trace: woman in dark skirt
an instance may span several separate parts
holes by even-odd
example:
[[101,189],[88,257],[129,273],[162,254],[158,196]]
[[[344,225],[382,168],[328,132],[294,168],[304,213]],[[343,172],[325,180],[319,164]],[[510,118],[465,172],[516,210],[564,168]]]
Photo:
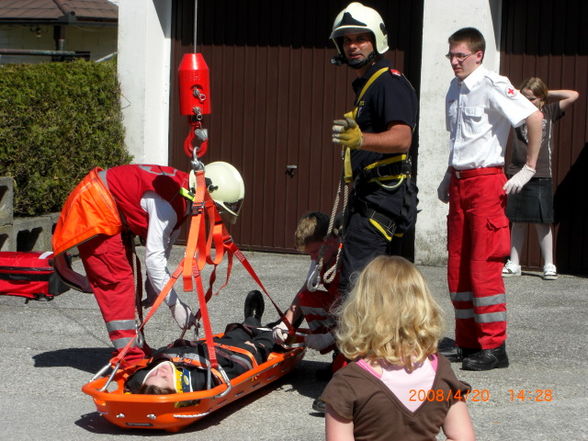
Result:
[[[579,96],[578,92],[571,90],[548,90],[546,85],[540,78],[532,77],[523,82],[520,88],[521,93],[540,109],[544,116],[542,141],[535,175],[523,188],[519,194],[509,194],[507,202],[507,215],[512,223],[511,240],[511,253],[510,258],[502,270],[503,277],[521,276],[521,267],[519,261],[527,229],[527,224],[534,223],[544,263],[543,276],[545,280],[557,280],[557,269],[553,262],[553,238],[552,225],[554,221],[551,163],[553,123],[557,121],[565,114],[564,110],[577,100]],[[513,139],[513,151],[511,162],[507,167],[507,175],[512,176],[520,170],[525,163],[527,151],[527,128],[525,124],[515,129],[515,135]]]

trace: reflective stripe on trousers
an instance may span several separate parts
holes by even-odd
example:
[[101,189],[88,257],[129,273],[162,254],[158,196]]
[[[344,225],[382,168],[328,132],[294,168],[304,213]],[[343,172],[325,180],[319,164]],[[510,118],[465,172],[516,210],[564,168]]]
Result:
[[[463,293],[450,293],[450,297],[455,306],[455,315],[456,319],[473,319],[477,323],[506,322],[506,311],[492,312],[490,307],[496,306],[500,307],[506,303],[506,298],[505,294],[490,295],[485,297],[472,298],[472,292],[465,292]],[[469,303],[471,306],[462,306]]]
[[[93,238],[78,246],[80,256],[85,268],[87,276],[103,317],[112,344],[118,350],[122,349],[136,334],[135,317],[135,292],[133,271],[130,259],[132,258],[130,251],[124,245],[121,233],[113,236],[107,236],[101,235]],[[130,361],[145,357],[144,352],[138,347],[132,347],[124,359]]]

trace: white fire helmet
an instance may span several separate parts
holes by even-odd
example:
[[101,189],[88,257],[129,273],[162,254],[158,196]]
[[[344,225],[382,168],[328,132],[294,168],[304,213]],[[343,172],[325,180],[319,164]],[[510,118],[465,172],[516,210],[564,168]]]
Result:
[[330,39],[334,42],[340,57],[345,57],[343,49],[337,40],[344,36],[347,33],[354,33],[371,32],[375,40],[375,48],[378,54],[383,54],[389,49],[386,29],[382,18],[377,11],[358,2],[352,2],[338,14],[334,21]]
[[205,166],[205,175],[207,182],[209,194],[219,208],[220,213],[224,220],[232,224],[235,223],[239,214],[245,194],[245,187],[243,179],[238,170],[232,165],[226,162],[220,161],[216,161]]

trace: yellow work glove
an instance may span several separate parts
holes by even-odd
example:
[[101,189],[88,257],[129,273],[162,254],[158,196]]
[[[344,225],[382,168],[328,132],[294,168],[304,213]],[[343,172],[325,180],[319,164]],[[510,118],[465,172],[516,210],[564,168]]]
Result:
[[344,114],[344,119],[335,120],[332,129],[332,141],[335,143],[340,144],[351,149],[356,149],[361,148],[363,141],[362,133],[356,122],[353,118],[351,112]]

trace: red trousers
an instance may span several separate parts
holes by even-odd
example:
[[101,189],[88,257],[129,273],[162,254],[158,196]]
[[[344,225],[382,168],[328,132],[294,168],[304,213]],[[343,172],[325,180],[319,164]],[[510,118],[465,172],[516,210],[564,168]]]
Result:
[[506,195],[502,187],[507,180],[501,168],[482,168],[461,172],[452,176],[450,187],[450,202],[448,220],[448,285],[455,312],[456,334],[456,342],[459,347],[478,349],[491,349],[502,345],[506,339],[506,307],[505,288],[501,273],[505,258],[509,255],[510,245],[509,222],[505,214]]
[[[113,236],[99,235],[77,246],[85,268],[87,276],[104,319],[110,339],[117,353],[136,335],[135,312],[135,291],[131,249],[125,246],[121,233]],[[136,343],[127,353],[125,360],[130,361],[146,357],[145,353]]]

